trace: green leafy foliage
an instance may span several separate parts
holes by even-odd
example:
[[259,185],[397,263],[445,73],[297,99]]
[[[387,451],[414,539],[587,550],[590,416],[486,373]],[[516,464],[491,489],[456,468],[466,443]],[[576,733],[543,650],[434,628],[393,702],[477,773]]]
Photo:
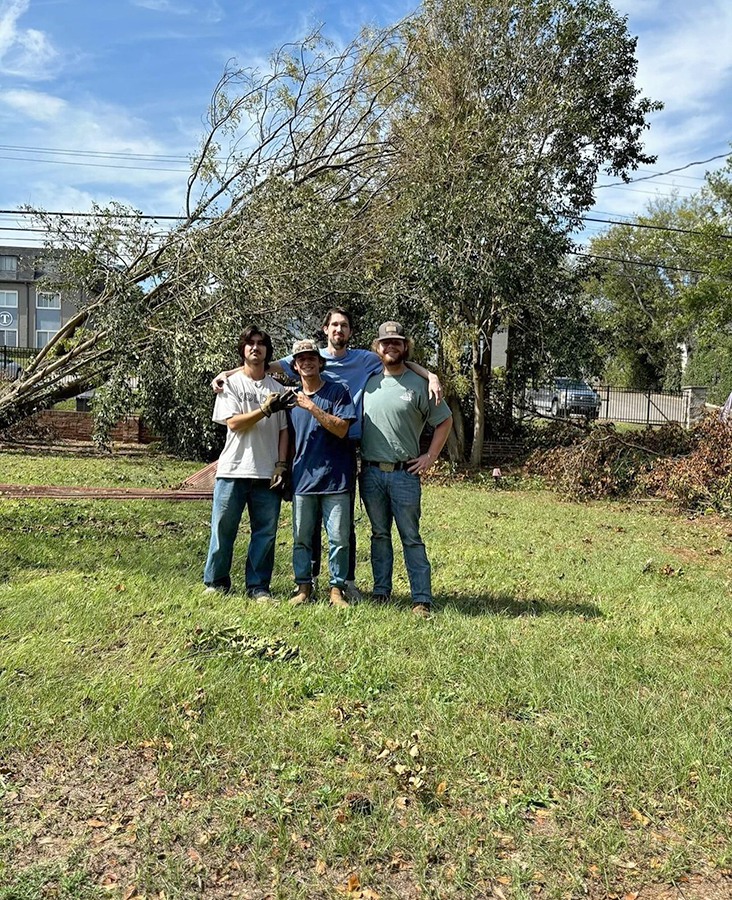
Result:
[[[612,384],[639,389],[660,388],[677,391],[682,383],[708,385],[712,402],[721,403],[732,388],[728,363],[730,340],[729,325],[732,320],[732,281],[730,277],[730,164],[722,170],[708,175],[706,184],[695,194],[681,199],[675,196],[650,203],[646,214],[636,217],[634,225],[616,224],[591,241],[591,252],[603,258],[594,279],[587,282],[587,291],[600,324],[605,356],[605,378]],[[690,359],[682,377],[681,345],[686,349]]]
[[684,381],[689,384],[706,386],[708,390],[706,399],[710,404],[723,405],[732,391],[732,335],[723,330],[713,335],[700,337],[684,372]]
[[300,652],[299,647],[289,645],[285,640],[278,638],[271,639],[261,638],[255,634],[249,633],[236,626],[205,628],[197,626],[190,634],[186,643],[186,651],[191,655],[217,655],[236,653],[246,657],[285,662],[297,658]]

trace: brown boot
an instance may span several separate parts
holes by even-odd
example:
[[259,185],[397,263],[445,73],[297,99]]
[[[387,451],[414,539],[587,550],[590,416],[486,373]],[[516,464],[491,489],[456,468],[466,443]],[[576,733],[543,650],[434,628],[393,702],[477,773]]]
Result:
[[343,608],[349,606],[348,600],[344,596],[340,587],[336,586],[331,586],[329,594],[329,605]]
[[300,605],[306,602],[310,598],[312,590],[312,586],[310,582],[302,584],[298,584],[294,595],[290,598],[289,603],[292,605]]
[[413,603],[411,607],[411,612],[412,614],[421,618],[429,618],[431,614],[430,605],[423,603]]

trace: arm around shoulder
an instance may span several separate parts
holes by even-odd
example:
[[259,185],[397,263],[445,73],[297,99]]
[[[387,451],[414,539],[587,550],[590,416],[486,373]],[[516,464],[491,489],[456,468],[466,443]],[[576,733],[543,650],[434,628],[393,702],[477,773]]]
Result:
[[405,365],[418,375],[428,381],[428,389],[429,397],[433,400],[435,405],[439,405],[443,397],[443,390],[441,384],[437,375],[415,362],[411,361],[407,361]]

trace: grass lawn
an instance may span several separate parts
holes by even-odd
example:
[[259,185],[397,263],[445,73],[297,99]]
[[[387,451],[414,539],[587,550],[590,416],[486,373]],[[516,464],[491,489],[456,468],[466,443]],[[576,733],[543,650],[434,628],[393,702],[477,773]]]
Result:
[[[427,622],[412,617],[400,558],[393,606],[333,610],[321,602],[293,610],[285,601],[290,585],[290,507],[283,504],[275,578],[276,604],[202,594],[200,576],[208,540],[208,502],[2,500],[0,506],[0,900],[123,898],[491,898],[719,898],[732,896],[732,758],[732,576],[732,522],[672,515],[655,504],[568,504],[551,493],[426,485],[422,528],[433,567],[436,614]],[[24,457],[3,452],[4,481],[147,485],[176,483],[198,467],[162,459]],[[360,513],[359,583],[369,586],[367,522]],[[243,526],[234,570],[240,586],[246,533]]]

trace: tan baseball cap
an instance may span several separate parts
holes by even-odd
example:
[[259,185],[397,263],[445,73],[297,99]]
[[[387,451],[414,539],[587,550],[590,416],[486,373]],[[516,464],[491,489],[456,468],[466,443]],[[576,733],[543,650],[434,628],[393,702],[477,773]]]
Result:
[[300,354],[307,353],[313,353],[320,354],[319,346],[313,339],[302,339],[296,341],[293,343],[291,355],[295,357]]

